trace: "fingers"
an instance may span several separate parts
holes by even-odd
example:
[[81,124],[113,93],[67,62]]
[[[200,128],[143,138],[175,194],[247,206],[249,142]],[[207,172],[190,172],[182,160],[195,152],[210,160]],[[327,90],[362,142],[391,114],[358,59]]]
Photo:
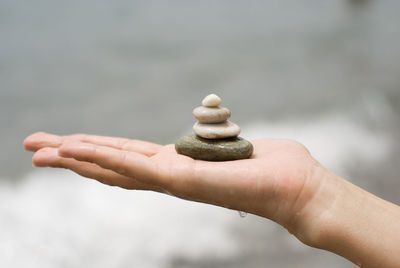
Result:
[[162,192],[161,188],[139,182],[136,180],[116,173],[110,170],[104,169],[95,164],[91,163],[83,162],[70,158],[63,158],[58,155],[58,149],[54,148],[43,148],[35,153],[32,160],[34,165],[40,167],[45,167],[45,166],[69,169],[82,176],[89,178],[94,179],[104,184],[112,186],[117,186],[128,189],[145,190],[151,190],[155,191]]
[[34,152],[42,148],[47,147],[58,147],[62,144],[62,140],[60,136],[49,134],[42,132],[38,132],[29,136],[24,140],[23,145],[24,149],[29,151],[33,151]]
[[144,141],[138,140],[133,140],[125,138],[118,138],[101,136],[91,135],[83,135],[80,139],[80,141],[94,144],[98,145],[111,147],[116,149],[135,152],[143,154],[147,156],[151,156],[157,153],[162,147],[161,145]]
[[158,168],[152,160],[148,157],[139,153],[120,150],[104,146],[76,141],[66,140],[59,148],[58,152],[61,157],[73,158],[80,161],[94,163],[103,168],[111,170],[119,174],[136,178],[141,181],[151,184],[158,184],[161,177]]
[[102,136],[90,135],[82,134],[78,134],[67,136],[60,136],[46,133],[42,132],[32,134],[25,139],[23,144],[25,149],[31,151],[36,151],[42,148],[47,147],[59,147],[66,140],[76,140],[84,142],[98,145],[111,147],[117,149],[135,152],[143,154],[147,156],[151,156],[157,153],[162,147],[161,145],[139,140],[134,140],[123,138],[108,137]]

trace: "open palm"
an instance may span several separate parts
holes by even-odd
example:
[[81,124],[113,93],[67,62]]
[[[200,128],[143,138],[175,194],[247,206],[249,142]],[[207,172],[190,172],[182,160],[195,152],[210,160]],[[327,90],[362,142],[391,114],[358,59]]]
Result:
[[312,199],[322,181],[323,176],[314,176],[320,166],[311,156],[305,147],[296,142],[288,140],[264,139],[252,141],[254,152],[250,159],[220,162],[211,162],[193,159],[183,155],[177,154],[173,144],[164,146],[143,141],[120,138],[85,135],[58,136],[40,132],[27,137],[24,142],[24,148],[35,152],[32,163],[36,166],[45,166],[67,168],[85,177],[92,178],[109,185],[130,189],[158,191],[182,198],[216,205],[248,212],[272,219],[288,228],[296,228],[291,225],[306,205]]

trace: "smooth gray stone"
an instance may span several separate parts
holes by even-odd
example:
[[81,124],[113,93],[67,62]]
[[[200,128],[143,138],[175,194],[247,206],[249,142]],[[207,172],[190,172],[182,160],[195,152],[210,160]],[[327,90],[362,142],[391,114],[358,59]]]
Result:
[[210,139],[219,139],[235,137],[239,135],[240,133],[240,127],[236,124],[232,122],[228,121],[226,121],[222,123],[206,124],[196,122],[193,127],[194,133],[203,138]]
[[193,112],[194,117],[201,123],[221,123],[229,119],[231,115],[231,114],[230,110],[224,107],[209,107],[199,106],[194,109]]
[[214,140],[206,139],[200,137],[196,135],[188,135],[180,138],[175,144],[175,148],[177,153],[185,155],[190,157],[194,159],[212,161],[224,161],[244,159],[248,158],[252,155],[253,151],[253,145],[248,141],[242,138],[238,137],[223,139]]

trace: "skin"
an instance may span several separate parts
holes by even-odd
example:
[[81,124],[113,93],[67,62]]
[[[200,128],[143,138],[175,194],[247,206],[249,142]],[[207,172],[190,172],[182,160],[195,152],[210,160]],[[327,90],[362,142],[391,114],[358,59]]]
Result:
[[186,156],[177,154],[173,144],[164,146],[139,140],[79,134],[67,136],[59,136],[41,132],[28,136],[24,142],[24,149],[34,152],[32,159],[34,166],[64,168],[69,169],[85,177],[94,179],[111,186],[117,186],[132,190],[151,190],[185,199],[252,213],[272,220],[280,224],[304,243],[310,246],[331,251],[344,257],[362,267],[400,267],[400,207],[379,198],[367,192],[330,172],[315,160],[304,146],[292,140],[264,139],[252,141],[254,152],[250,159],[221,162],[211,162],[192,159]]

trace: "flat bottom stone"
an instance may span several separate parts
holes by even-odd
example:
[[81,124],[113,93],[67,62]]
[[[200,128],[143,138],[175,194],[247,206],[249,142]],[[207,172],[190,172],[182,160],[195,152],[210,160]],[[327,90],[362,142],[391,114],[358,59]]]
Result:
[[180,138],[175,144],[175,148],[177,153],[185,155],[190,157],[194,159],[212,161],[225,161],[234,160],[245,159],[250,157],[253,151],[253,145],[248,141],[242,138],[238,137],[222,139],[208,139],[202,138],[196,135],[188,135]]

